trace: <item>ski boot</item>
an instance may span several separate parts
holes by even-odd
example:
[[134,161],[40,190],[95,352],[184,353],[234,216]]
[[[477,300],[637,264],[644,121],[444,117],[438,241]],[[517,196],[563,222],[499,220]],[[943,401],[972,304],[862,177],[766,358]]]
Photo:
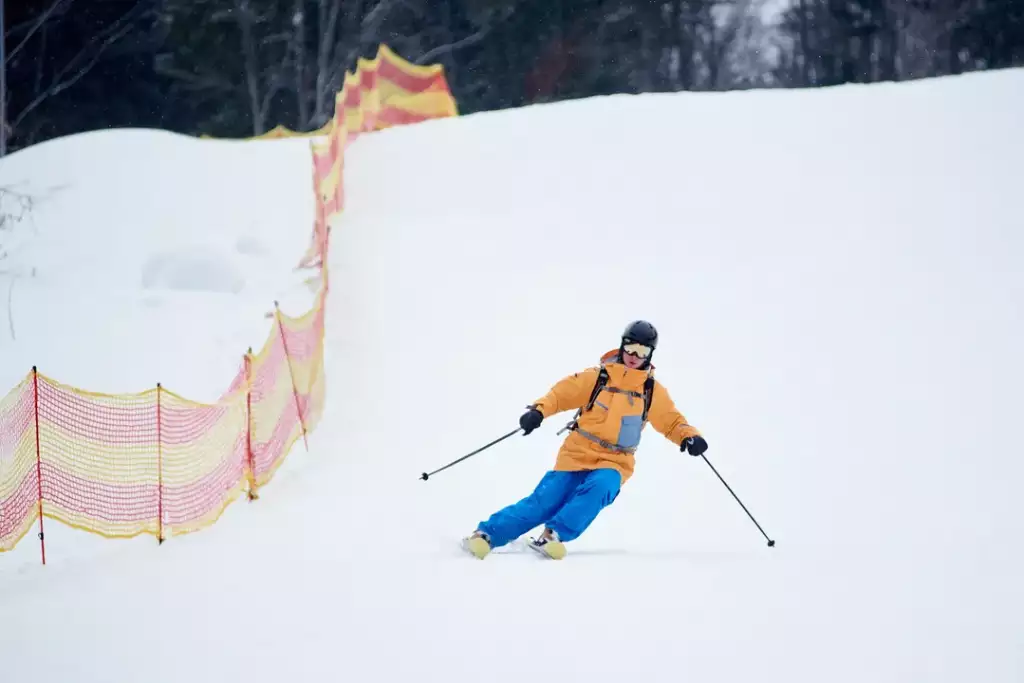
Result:
[[564,558],[567,552],[565,545],[559,538],[557,532],[549,528],[546,528],[538,539],[530,539],[529,546],[536,551],[552,559],[560,560]]
[[468,537],[463,539],[462,544],[463,548],[479,559],[483,559],[491,552],[490,538],[486,534],[478,530]]

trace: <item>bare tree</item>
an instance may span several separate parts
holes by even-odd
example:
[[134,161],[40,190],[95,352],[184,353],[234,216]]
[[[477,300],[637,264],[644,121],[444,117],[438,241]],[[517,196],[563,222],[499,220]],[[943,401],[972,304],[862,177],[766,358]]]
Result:
[[[139,0],[117,20],[89,38],[85,45],[71,59],[47,73],[47,66],[53,66],[53,58],[50,54],[48,36],[51,25],[62,20],[75,0],[56,0],[27,26],[12,27],[11,33],[20,34],[22,29],[26,32],[7,57],[6,61],[11,62],[18,57],[20,52],[36,46],[33,57],[36,68],[33,90],[28,100],[16,114],[7,114],[7,124],[11,133],[16,134],[29,116],[46,102],[73,86],[93,68],[108,49],[129,34],[135,27],[136,22],[150,10],[148,3]],[[33,40],[37,34],[41,34],[38,41]]]
[[777,84],[772,74],[778,57],[778,37],[773,28],[768,26],[764,18],[764,0],[735,0],[724,19],[726,25],[723,32],[726,38],[723,69],[724,75],[719,84],[724,88],[749,88],[772,87]]
[[275,109],[281,94],[289,88],[296,77],[295,12],[272,0],[165,0],[161,13],[168,50],[157,55],[153,65],[157,73],[174,81],[173,89],[197,109],[214,109],[213,123],[236,123],[247,119],[250,133],[257,136],[267,131],[270,118],[278,115]]
[[[334,0],[317,0],[320,31],[316,41],[316,67],[314,99],[312,118],[299,124],[319,128],[330,119],[334,111],[334,97],[342,87],[345,73],[355,69],[358,57],[371,47],[375,48],[383,33],[383,29],[392,12],[401,5],[406,5],[407,11],[413,5],[396,0],[348,0],[345,4]],[[342,5],[346,10],[342,17]]]
[[306,21],[304,0],[294,0],[291,20],[293,31],[290,49],[294,57],[293,63],[294,69],[294,89],[299,127],[303,127],[309,123],[311,118],[309,110],[310,106],[310,101],[306,77]]
[[[338,21],[340,13],[341,3],[324,0],[318,0],[318,25],[320,29],[317,35],[316,68],[313,115],[313,121],[300,121],[300,125],[311,124],[317,127],[321,126],[328,120],[333,109],[333,94],[336,90],[331,89],[338,80],[339,73],[336,67],[336,54],[340,47],[338,33]],[[361,0],[356,0],[356,5],[362,5]],[[330,102],[331,108],[327,108]]]
[[[286,42],[289,36],[285,32],[272,33],[262,38],[256,37],[255,26],[259,23],[267,22],[267,17],[257,14],[249,0],[234,0],[234,12],[217,15],[219,19],[231,18],[236,21],[241,35],[245,77],[254,135],[259,135],[267,131],[266,120],[268,110],[274,98],[285,84],[288,62],[294,57],[289,50],[283,50],[283,56],[275,59],[273,47]],[[261,63],[261,54],[266,54],[271,65],[263,67]]]
[[738,2],[706,2],[699,8],[698,19],[699,35],[702,41],[701,52],[701,60],[706,68],[704,89],[713,90],[726,89],[731,83],[732,77],[728,71],[727,58],[732,49],[739,31],[745,7],[740,7]]
[[[58,10],[66,12],[74,0],[55,0],[49,7],[40,14],[40,16],[28,22],[26,32],[19,42],[10,52],[7,56],[7,59],[14,59],[20,51],[29,41],[50,19],[54,17]],[[15,33],[19,27],[14,27],[11,32]]]
[[969,21],[975,5],[959,0],[931,0],[927,2],[912,2],[906,3],[890,0],[890,10],[897,15],[901,30],[897,54],[897,64],[906,78],[918,78],[949,74],[958,71],[959,61],[957,38]]

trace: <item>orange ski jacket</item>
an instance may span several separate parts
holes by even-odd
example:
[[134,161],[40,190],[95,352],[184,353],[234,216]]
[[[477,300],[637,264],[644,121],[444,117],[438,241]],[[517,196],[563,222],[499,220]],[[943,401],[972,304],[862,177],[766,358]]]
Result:
[[[629,369],[618,359],[618,348],[602,356],[600,365],[563,378],[533,404],[545,418],[563,411],[580,409],[586,405],[595,386],[601,366],[608,372],[608,381],[596,398],[591,410],[582,412],[576,427],[565,439],[557,455],[554,469],[558,471],[577,471],[611,467],[620,472],[623,484],[632,476],[635,466],[635,453],[645,423],[642,419],[644,382],[653,369]],[[655,380],[647,421],[659,432],[676,445],[680,445],[684,439],[700,434],[678,410],[665,387]]]

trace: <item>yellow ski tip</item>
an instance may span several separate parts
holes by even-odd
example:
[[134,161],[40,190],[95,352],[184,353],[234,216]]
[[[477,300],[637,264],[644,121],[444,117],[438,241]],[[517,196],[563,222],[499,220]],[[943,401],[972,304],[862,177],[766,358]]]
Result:
[[566,556],[567,552],[565,545],[559,541],[550,541],[542,546],[542,549],[550,558],[558,560],[562,559]]
[[473,537],[466,540],[466,547],[469,552],[479,559],[484,559],[489,553],[491,549],[487,541],[481,537]]

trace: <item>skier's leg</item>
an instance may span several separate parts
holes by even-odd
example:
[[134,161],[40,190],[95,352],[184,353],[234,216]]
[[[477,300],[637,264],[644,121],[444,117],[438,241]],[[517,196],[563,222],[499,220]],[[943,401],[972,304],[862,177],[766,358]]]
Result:
[[619,493],[621,485],[621,476],[616,469],[603,468],[589,472],[576,488],[569,500],[561,507],[553,517],[546,522],[546,526],[557,533],[559,540],[566,542],[576,539],[587,529],[601,511],[613,502]]
[[540,524],[559,509],[588,472],[548,471],[531,494],[517,502],[496,512],[478,525],[477,529],[488,536],[492,548],[504,545]]

